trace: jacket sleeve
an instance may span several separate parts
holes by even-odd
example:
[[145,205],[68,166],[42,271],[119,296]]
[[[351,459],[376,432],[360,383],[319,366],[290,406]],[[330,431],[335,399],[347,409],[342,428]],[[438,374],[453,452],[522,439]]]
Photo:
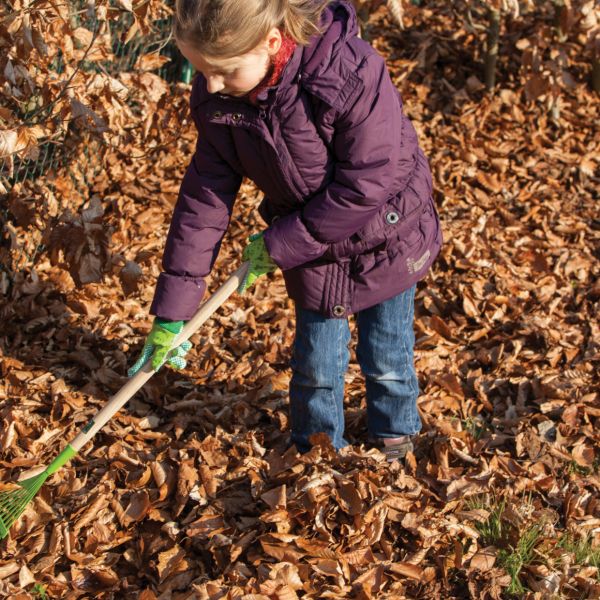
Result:
[[334,125],[333,150],[336,162],[333,180],[320,192],[311,198],[302,209],[276,220],[265,234],[266,247],[273,259],[283,271],[320,257],[330,245],[348,238],[368,222],[378,211],[381,206],[398,192],[398,180],[409,177],[414,165],[412,156],[416,139],[406,140],[402,130],[407,120],[403,116],[401,99],[388,73],[384,59],[374,52],[366,58],[356,73],[361,82],[359,92],[335,118]]
[[222,239],[228,227],[235,199],[241,183],[241,178],[220,156],[208,140],[199,121],[195,119],[199,135],[194,155],[183,178],[168,234],[162,262],[164,271],[159,275],[150,313],[162,318],[173,320],[189,320],[196,311],[206,289],[204,278],[210,273],[219,251]]

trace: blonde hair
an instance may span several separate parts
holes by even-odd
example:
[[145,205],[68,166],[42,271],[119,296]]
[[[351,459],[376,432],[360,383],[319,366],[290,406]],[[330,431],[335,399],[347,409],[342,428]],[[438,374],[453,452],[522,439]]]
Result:
[[176,39],[189,45],[206,57],[225,58],[243,55],[256,47],[265,39],[273,27],[278,28],[301,45],[306,45],[312,35],[320,33],[319,24],[322,13],[328,0],[176,0],[176,11],[173,28]]

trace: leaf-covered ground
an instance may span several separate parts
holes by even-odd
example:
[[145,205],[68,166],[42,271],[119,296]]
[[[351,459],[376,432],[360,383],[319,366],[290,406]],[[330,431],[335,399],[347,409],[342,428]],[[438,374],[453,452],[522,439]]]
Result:
[[[351,448],[336,454],[324,440],[304,457],[287,450],[287,363],[293,336],[293,310],[279,274],[259,282],[252,294],[233,296],[193,339],[195,346],[185,372],[160,371],[69,465],[53,476],[0,547],[0,596],[14,598],[93,598],[293,600],[297,598],[600,598],[599,368],[600,364],[598,171],[600,104],[585,83],[589,68],[576,45],[566,47],[574,84],[564,89],[557,122],[551,119],[543,102],[527,102],[514,41],[532,34],[526,22],[503,38],[496,94],[487,96],[476,77],[480,59],[479,40],[448,21],[448,15],[413,9],[406,16],[406,30],[398,33],[374,20],[373,43],[385,55],[431,163],[446,243],[433,271],[419,284],[416,302],[417,365],[422,393],[418,404],[425,428],[405,466],[386,463],[381,453],[366,446],[364,381],[354,360],[347,375],[346,419]],[[49,461],[109,397],[120,388],[151,324],[148,310],[177,187],[194,143],[192,127],[185,119],[180,129],[166,128],[158,151],[124,160],[122,148],[100,168],[82,162],[81,171],[94,182],[84,211],[44,238],[35,270],[0,280],[0,481],[6,483]],[[248,233],[262,227],[253,210],[261,194],[245,183],[211,283],[213,291],[237,265]],[[31,201],[11,205],[16,224],[8,228],[13,251],[34,239],[36,210],[54,210],[44,179],[31,184]],[[57,173],[52,184],[64,195],[80,193],[82,180]],[[106,272],[101,283],[75,288],[101,266]],[[173,106],[185,105],[187,89],[173,89]]]

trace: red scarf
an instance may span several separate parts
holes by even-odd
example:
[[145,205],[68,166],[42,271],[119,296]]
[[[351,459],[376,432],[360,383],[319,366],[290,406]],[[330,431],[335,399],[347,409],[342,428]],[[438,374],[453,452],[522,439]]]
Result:
[[294,39],[282,32],[282,44],[278,52],[271,60],[271,66],[265,78],[252,90],[248,94],[249,101],[256,105],[258,95],[267,88],[277,84],[286,65],[290,59],[297,45]]

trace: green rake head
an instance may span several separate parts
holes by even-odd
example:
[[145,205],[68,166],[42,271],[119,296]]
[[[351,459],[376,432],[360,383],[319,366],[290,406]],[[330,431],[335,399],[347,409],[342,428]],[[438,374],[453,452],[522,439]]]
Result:
[[43,472],[30,478],[8,485],[10,489],[0,490],[0,539],[5,538],[8,534],[11,527],[23,513],[29,503],[37,493],[48,477],[70,460],[77,452],[71,445],[68,445],[52,462]]
[[13,489],[0,492],[0,540],[7,536],[11,527],[25,510],[27,506],[49,476],[46,470],[38,475],[28,479],[18,482]]

